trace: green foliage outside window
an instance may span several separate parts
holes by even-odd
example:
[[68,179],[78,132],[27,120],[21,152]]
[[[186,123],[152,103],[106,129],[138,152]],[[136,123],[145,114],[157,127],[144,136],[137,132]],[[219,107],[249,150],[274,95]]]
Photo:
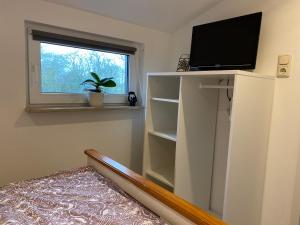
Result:
[[128,90],[127,75],[127,64],[128,56],[119,54],[109,53],[63,46],[41,43],[41,93],[83,93],[85,88],[81,84],[83,80],[90,79],[90,73],[94,72],[101,75],[101,78],[108,78],[112,77],[116,84],[115,88],[104,87],[102,92],[109,94],[126,94]]

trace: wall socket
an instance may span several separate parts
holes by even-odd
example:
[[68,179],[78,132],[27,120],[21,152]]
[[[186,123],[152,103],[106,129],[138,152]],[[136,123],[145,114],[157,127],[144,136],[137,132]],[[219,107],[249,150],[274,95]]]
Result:
[[292,60],[292,56],[290,55],[279,55],[278,59],[277,72],[277,77],[280,78],[288,78],[290,74],[291,64]]

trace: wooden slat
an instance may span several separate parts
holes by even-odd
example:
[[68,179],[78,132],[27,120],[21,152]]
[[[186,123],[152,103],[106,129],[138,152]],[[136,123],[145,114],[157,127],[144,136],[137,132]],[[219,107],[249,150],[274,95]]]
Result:
[[163,188],[157,185],[151,181],[134,172],[117,162],[108,157],[101,154],[97,151],[93,149],[85,150],[85,154],[120,176],[124,178],[139,188],[155,198],[182,215],[193,222],[200,225],[226,225],[225,223],[209,214],[203,210],[193,205],[170,192]]

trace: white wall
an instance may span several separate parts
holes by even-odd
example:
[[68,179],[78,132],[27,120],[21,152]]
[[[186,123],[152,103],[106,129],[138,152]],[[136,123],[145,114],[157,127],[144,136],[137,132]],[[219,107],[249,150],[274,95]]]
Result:
[[[299,189],[297,195],[293,196],[294,192],[297,164],[300,147],[300,65],[300,0],[288,0],[284,1],[274,0],[223,0],[222,2],[194,20],[174,33],[173,40],[173,54],[170,63],[170,67],[175,70],[179,55],[182,53],[189,53],[191,36],[192,26],[216,20],[228,18],[258,11],[264,11],[260,45],[258,55],[258,61],[256,72],[275,75],[276,69],[277,58],[279,54],[292,54],[295,62],[289,79],[277,79],[276,84],[273,109],[272,123],[270,135],[269,149],[266,176],[265,191],[263,206],[262,225],[295,225],[300,212],[299,203]],[[300,189],[299,180],[297,188]]]
[[129,40],[145,44],[144,71],[164,71],[166,67],[166,61],[168,52],[169,34],[164,33],[89,13],[37,0],[0,0],[0,108],[0,186],[11,181],[46,175],[55,171],[79,166],[85,164],[85,158],[82,152],[85,148],[96,148],[124,164],[138,171],[141,169],[142,157],[143,111],[117,111],[95,112],[53,113],[38,114],[24,112],[26,97],[26,91],[25,36],[24,19],[52,25]]
[[297,174],[296,181],[295,190],[293,199],[294,199],[292,214],[291,221],[290,225],[300,225],[300,155],[299,153],[298,162]]

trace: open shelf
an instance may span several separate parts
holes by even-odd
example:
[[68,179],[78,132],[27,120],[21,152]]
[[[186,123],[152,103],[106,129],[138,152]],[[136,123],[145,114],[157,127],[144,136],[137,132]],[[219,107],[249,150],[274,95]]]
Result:
[[146,138],[149,147],[147,151],[148,156],[145,160],[144,175],[145,176],[150,179],[157,184],[165,188],[170,191],[174,191],[174,184],[175,164],[175,160],[176,142],[172,140],[156,135],[157,132],[154,132],[155,135],[149,132],[149,134]]
[[155,77],[149,77],[149,94],[152,98],[167,99],[179,99],[179,97],[180,77],[159,77],[153,76]]
[[164,102],[173,103],[177,103],[178,105],[179,101],[178,99],[163,98],[152,97],[151,100],[156,101]]
[[148,131],[149,134],[156,136],[172,141],[176,142],[176,131],[174,130],[167,130],[163,131]]
[[177,124],[178,108],[178,104],[166,104],[165,102],[159,101],[151,101],[150,103],[150,107],[148,111],[151,115],[152,120],[150,120],[151,122],[149,128],[154,131],[160,132],[161,131],[176,131],[177,129]]
[[151,170],[146,171],[146,175],[151,177],[159,181],[165,185],[173,189],[174,187],[174,173],[171,171],[175,169],[173,168],[161,168],[157,169],[155,170],[157,171]]
[[170,77],[152,76],[154,77],[148,77],[147,110],[146,132],[145,141],[144,164],[143,173],[146,177],[162,187],[174,193],[175,156],[177,135],[177,124],[179,104],[180,77],[176,76]]

